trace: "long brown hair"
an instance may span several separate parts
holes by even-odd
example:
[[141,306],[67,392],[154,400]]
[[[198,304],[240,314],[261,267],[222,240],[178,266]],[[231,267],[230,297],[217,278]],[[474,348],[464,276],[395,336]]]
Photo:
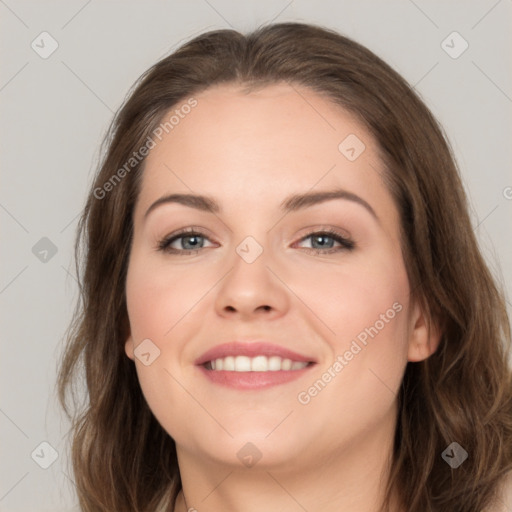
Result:
[[[125,292],[125,281],[132,238],[134,206],[145,161],[126,163],[148,141],[168,110],[214,84],[239,83],[247,90],[279,82],[305,86],[347,109],[364,124],[377,141],[386,170],[385,179],[401,215],[402,250],[414,298],[421,302],[431,322],[443,328],[439,349],[424,362],[408,363],[397,400],[399,404],[392,466],[387,497],[396,492],[408,512],[478,512],[490,504],[494,493],[512,467],[512,375],[507,360],[510,349],[510,326],[502,290],[498,287],[480,253],[468,213],[468,205],[449,143],[432,114],[403,78],[367,48],[327,28],[299,23],[283,23],[264,26],[246,36],[234,30],[215,30],[196,37],[144,73],[113,120],[103,146],[104,156],[78,225],[75,252],[80,297],[69,329],[58,377],[59,400],[73,423],[71,461],[82,511],[153,511],[167,495],[171,509],[181,485],[174,441],[156,421],[142,394],[133,362],[123,352],[129,328]],[[469,453],[468,459],[455,470],[442,459],[442,452],[455,441]],[[84,374],[88,399],[79,408],[74,391]],[[71,413],[66,401],[70,393],[75,399]]]

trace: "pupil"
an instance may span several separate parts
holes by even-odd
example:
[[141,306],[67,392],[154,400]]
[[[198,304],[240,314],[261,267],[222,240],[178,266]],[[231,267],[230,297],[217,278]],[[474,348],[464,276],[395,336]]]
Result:
[[318,243],[319,239],[321,242],[320,241],[319,245],[323,246],[327,245],[325,243],[325,239],[330,237],[323,235],[322,235],[315,237],[315,238]]
[[192,243],[192,248],[195,248],[197,245],[197,241],[198,237],[196,236],[189,236],[184,239],[185,240],[185,244],[187,244],[187,240],[191,240],[191,239],[196,241],[196,244]]

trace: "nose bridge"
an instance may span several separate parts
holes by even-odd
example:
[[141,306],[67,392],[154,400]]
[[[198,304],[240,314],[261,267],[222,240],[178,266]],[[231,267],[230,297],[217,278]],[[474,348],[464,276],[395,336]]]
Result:
[[269,267],[275,266],[272,262],[272,256],[269,248],[262,235],[252,234],[244,234],[244,237],[234,247],[234,253],[230,263],[231,270],[228,275],[234,286],[239,283],[243,286],[254,287],[255,289],[260,286],[270,286],[271,274]]
[[[266,248],[252,235],[248,235],[237,245],[235,251],[240,258],[247,264],[252,264],[261,257],[264,252],[268,252],[268,243]],[[265,256],[263,259],[264,260],[268,259]],[[261,236],[258,237],[261,239]]]
[[263,235],[254,235],[248,234],[234,248],[235,253],[230,262],[230,270],[222,281],[216,299],[218,311],[235,310],[242,314],[249,315],[259,310],[283,312],[287,308],[288,301],[285,288],[280,281],[274,274],[276,266],[273,261],[270,249],[263,245],[267,239],[259,241],[256,237],[261,239]]

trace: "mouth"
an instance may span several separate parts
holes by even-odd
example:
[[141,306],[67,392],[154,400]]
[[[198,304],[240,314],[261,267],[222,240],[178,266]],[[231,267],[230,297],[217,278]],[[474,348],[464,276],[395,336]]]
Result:
[[309,372],[310,368],[317,364],[316,360],[276,345],[263,342],[250,343],[233,342],[217,346],[207,352],[196,361],[196,365],[204,376],[212,383],[240,390],[258,390],[286,383],[294,380]]

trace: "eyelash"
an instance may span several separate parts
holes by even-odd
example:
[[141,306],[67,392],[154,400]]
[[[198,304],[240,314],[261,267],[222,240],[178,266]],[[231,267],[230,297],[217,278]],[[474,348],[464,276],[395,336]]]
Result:
[[[355,248],[355,243],[350,239],[342,235],[336,231],[328,228],[317,231],[312,231],[299,240],[299,243],[313,236],[326,236],[341,244],[341,247],[326,249],[302,248],[307,252],[311,252],[317,254],[330,254],[348,250],[349,252]],[[169,247],[174,241],[183,238],[194,236],[199,236],[208,239],[206,235],[192,227],[183,230],[177,233],[169,235],[158,242],[156,249],[162,252],[172,254],[188,255],[197,253],[204,248],[188,250],[173,249]]]

